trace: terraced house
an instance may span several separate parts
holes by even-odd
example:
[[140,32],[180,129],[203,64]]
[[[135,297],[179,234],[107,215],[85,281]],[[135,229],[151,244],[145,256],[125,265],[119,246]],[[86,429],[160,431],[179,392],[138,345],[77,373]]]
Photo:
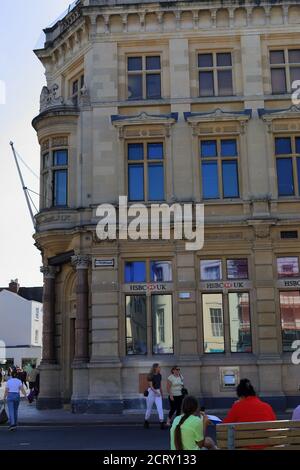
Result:
[[[199,396],[206,407],[225,407],[232,403],[238,378],[248,377],[262,396],[279,409],[292,408],[299,400],[299,366],[292,363],[293,342],[300,338],[299,210],[300,206],[300,110],[291,98],[293,81],[300,80],[300,5],[298,1],[213,1],[83,0],[76,2],[62,18],[46,30],[44,48],[34,51],[45,67],[47,84],[42,90],[40,114],[33,120],[41,148],[41,196],[35,241],[43,256],[44,290],[44,340],[39,407],[57,407],[71,401],[74,411],[115,411],[142,406],[145,375],[153,362],[160,362],[165,380],[171,365],[180,364],[189,392]],[[186,251],[185,240],[99,240],[96,231],[98,204],[108,203],[117,206],[120,194],[127,196],[129,203],[205,203],[205,242],[202,251]]]

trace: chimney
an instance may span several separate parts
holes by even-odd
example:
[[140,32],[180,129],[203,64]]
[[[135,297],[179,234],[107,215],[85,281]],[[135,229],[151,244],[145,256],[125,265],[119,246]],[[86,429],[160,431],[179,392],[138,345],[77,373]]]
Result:
[[17,294],[19,290],[20,286],[18,282],[18,279],[14,279],[16,280],[11,280],[11,282],[9,284],[9,291],[10,291]]

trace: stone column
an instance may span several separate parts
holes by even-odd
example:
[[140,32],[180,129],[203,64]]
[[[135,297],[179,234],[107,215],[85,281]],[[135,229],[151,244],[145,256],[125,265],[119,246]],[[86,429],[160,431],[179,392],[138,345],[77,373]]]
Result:
[[56,364],[55,349],[55,339],[54,341],[55,333],[55,276],[58,268],[51,266],[44,266],[39,269],[44,274],[43,301],[43,349],[42,364]]
[[75,352],[74,363],[85,363],[89,361],[88,340],[89,327],[88,308],[88,296],[89,292],[88,281],[88,269],[90,260],[88,256],[82,256],[78,255],[72,257],[72,263],[76,268],[77,273],[76,290],[76,305],[77,309],[75,325]]

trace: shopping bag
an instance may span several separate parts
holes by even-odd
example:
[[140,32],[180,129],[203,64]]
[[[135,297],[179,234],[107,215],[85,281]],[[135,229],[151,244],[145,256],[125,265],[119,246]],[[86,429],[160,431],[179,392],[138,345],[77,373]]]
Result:
[[9,418],[8,417],[5,407],[4,405],[2,409],[0,412],[0,425],[6,424],[7,423]]

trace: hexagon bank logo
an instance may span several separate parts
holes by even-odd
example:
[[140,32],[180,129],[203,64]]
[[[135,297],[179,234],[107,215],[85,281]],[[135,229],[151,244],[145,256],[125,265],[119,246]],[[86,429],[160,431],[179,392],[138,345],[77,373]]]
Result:
[[3,104],[5,104],[6,100],[6,91],[5,82],[2,80],[0,80],[0,105]]
[[145,205],[141,203],[132,204],[128,207],[126,196],[120,196],[118,208],[110,204],[103,204],[98,207],[96,213],[97,217],[101,217],[96,229],[97,237],[101,240],[125,240],[129,239],[134,240],[160,240],[169,240],[173,237],[174,240],[189,240],[185,244],[186,250],[199,250],[203,248],[204,240],[204,204],[183,204],[175,203],[170,206],[166,203]]

